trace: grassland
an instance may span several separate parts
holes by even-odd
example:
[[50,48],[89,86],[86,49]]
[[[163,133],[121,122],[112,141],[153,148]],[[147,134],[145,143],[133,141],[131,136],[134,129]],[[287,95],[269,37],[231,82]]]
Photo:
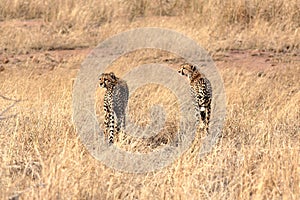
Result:
[[[1,0],[0,5],[0,153],[0,198],[41,199],[300,199],[300,123],[300,92],[299,88],[300,72],[300,0],[235,1],[201,0],[153,1],[112,1],[108,2],[93,0],[89,1],[75,0],[58,1],[18,0],[13,1]],[[78,138],[72,120],[72,84],[86,55],[100,42],[114,34],[137,27],[149,27],[151,26],[173,29],[192,38],[210,52],[224,81],[227,99],[227,116],[222,139],[210,154],[200,160],[198,158],[199,143],[195,142],[193,147],[182,155],[175,163],[162,170],[145,174],[134,174],[124,173],[108,168],[92,157]],[[138,64],[154,62],[160,63],[173,56],[154,51],[140,51],[116,61],[111,67],[118,75]]]

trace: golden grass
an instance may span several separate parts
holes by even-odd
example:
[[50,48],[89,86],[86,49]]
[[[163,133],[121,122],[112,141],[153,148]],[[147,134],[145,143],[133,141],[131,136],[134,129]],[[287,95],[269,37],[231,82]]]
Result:
[[[114,1],[105,2],[101,0],[92,0],[87,2],[82,0],[75,1],[71,0],[62,1],[56,0],[42,2],[35,0],[22,1],[18,0],[13,1],[3,0],[0,3],[0,22],[1,27],[0,34],[1,39],[0,44],[2,52],[9,52],[22,53],[34,50],[41,50],[80,48],[90,46],[95,46],[104,39],[116,33],[133,28],[149,26],[168,28],[179,31],[193,38],[205,48],[212,52],[230,49],[259,49],[289,52],[299,50],[300,5],[299,0],[270,0],[261,2],[252,0],[248,1],[240,0],[228,0],[224,1],[218,0],[172,0],[168,1],[164,0],[133,0]],[[17,24],[14,20],[26,20]]]
[[[1,171],[0,190],[1,197],[5,198],[17,195],[25,199],[82,198],[109,199],[113,198],[130,199],[159,199],[163,198],[170,199],[267,199],[298,199],[300,195],[299,123],[300,113],[300,96],[298,83],[300,71],[299,62],[293,63],[280,62],[275,66],[267,68],[249,67],[249,65],[232,62],[217,62],[225,84],[228,104],[227,109],[228,113],[224,130],[224,138],[209,155],[199,160],[198,153],[200,146],[197,142],[172,165],[161,170],[147,174],[133,174],[123,173],[110,169],[91,157],[77,136],[72,123],[71,103],[72,93],[72,80],[76,75],[78,67],[74,68],[74,63],[80,64],[84,56],[75,55],[69,57],[53,69],[40,68],[42,61],[38,65],[33,60],[16,68],[6,68],[1,74],[1,93],[9,98],[23,99],[4,116],[17,113],[16,117],[0,121],[1,145],[0,167]],[[1,110],[11,104],[6,100],[1,99]],[[139,56],[142,58],[149,54],[137,53],[131,57]],[[27,64],[30,69],[24,69]]]
[[[152,1],[114,1],[108,2],[93,0],[86,2],[81,0],[53,1],[21,0],[10,1],[2,0],[0,4],[0,65],[4,71],[0,71],[0,95],[16,100],[21,100],[5,113],[1,113],[15,101],[0,98],[0,188],[0,198],[5,199],[15,196],[24,199],[226,199],[300,199],[300,133],[300,100],[299,81],[300,77],[299,48],[300,5],[298,0],[236,1],[202,0]],[[146,26],[153,26],[177,30],[194,39],[204,47],[213,53],[225,85],[227,101],[227,116],[222,139],[211,153],[199,160],[198,155],[201,138],[196,139],[192,147],[170,166],[158,171],[145,174],[135,174],[123,173],[110,169],[92,157],[78,138],[72,120],[72,83],[88,50],[77,50],[81,48],[92,48],[105,38],[128,29]],[[116,61],[110,69],[120,76],[137,64],[156,62],[161,63],[173,56],[154,51],[139,51]],[[260,49],[251,53],[246,52],[234,53],[227,52],[228,49]],[[141,107],[146,108],[151,104],[148,98]],[[138,141],[123,147],[130,150]],[[98,114],[101,122],[101,98],[100,100]],[[143,124],[150,120],[147,116],[142,117]],[[180,61],[175,59],[171,67],[175,67]],[[52,50],[77,49],[73,51],[54,51]],[[100,89],[95,94],[102,96]],[[166,106],[170,99],[165,99]]]

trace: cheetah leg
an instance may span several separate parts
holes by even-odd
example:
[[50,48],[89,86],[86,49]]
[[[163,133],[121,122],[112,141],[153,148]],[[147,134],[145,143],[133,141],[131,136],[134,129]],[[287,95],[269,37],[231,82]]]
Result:
[[116,121],[116,127],[115,128],[116,132],[115,135],[116,133],[115,137],[118,138],[120,134],[121,126],[121,121],[120,117],[116,116],[115,115]]
[[201,129],[205,128],[206,124],[206,111],[205,107],[200,107],[200,119],[201,117],[200,121],[200,125]]
[[121,120],[121,127],[124,131],[125,129],[125,115],[122,115]]
[[114,115],[111,111],[109,114],[110,123],[109,121],[109,137],[108,141],[109,139],[109,144],[113,144],[114,142],[114,132],[115,126]]
[[206,108],[203,106],[199,105],[199,119],[200,127],[201,129],[205,128],[206,122]]
[[125,114],[123,114],[118,117],[117,118],[117,129],[118,133],[121,129],[124,130],[125,128]]
[[195,112],[195,116],[197,120],[197,122],[199,122],[201,117],[200,112],[200,108],[198,104],[194,101],[193,104],[194,104]]
[[121,119],[119,118],[117,118],[117,124],[116,128],[117,132],[120,132],[121,128]]
[[123,130],[122,135],[122,140],[125,140],[126,138],[124,133],[125,127],[125,114],[120,116],[119,125],[119,132],[121,128]]
[[211,111],[211,107],[209,104],[207,108],[206,111],[207,109],[206,118],[206,126],[207,136],[209,133],[209,127],[210,119]]
[[109,139],[108,138],[109,130],[109,123],[110,119],[109,121],[109,116],[107,107],[104,107],[105,117],[104,123],[105,129],[105,140]]

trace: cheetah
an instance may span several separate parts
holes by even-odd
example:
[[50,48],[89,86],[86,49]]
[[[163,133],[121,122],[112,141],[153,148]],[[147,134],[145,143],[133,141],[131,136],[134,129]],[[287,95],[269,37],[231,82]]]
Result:
[[106,136],[108,136],[108,143],[113,145],[114,141],[115,129],[118,133],[121,128],[125,130],[125,112],[128,102],[128,87],[127,83],[123,80],[115,76],[116,75],[112,72],[108,73],[102,73],[99,77],[99,86],[106,89],[104,97],[104,106],[103,108],[105,115],[104,123]]
[[187,63],[183,63],[185,64],[180,65],[180,69],[178,71],[179,74],[183,76],[187,76],[190,82],[190,87],[191,95],[193,99],[194,109],[195,107],[195,113],[197,120],[198,123],[200,123],[200,127],[206,129],[207,134],[208,134],[208,130],[210,119],[211,109],[212,93],[212,89],[210,81],[198,70],[196,66]]

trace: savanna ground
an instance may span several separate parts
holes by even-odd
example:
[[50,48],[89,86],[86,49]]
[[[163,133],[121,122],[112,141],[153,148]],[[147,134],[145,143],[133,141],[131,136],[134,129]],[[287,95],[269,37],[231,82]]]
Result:
[[[0,0],[0,175],[0,199],[177,199],[300,199],[300,124],[300,92],[299,88],[300,72],[300,0],[233,1],[199,0],[111,1],[107,3],[95,0],[88,1],[74,0],[58,1],[18,0],[14,1]],[[132,174],[119,172],[105,166],[92,157],[78,138],[72,120],[72,85],[80,68],[81,63],[92,49],[100,42],[116,33],[138,27],[154,27],[152,26],[172,29],[189,36],[210,52],[223,79],[227,98],[227,115],[222,138],[211,153],[199,160],[197,152],[202,144],[197,142],[174,163],[164,169],[146,174]],[[120,75],[135,65],[152,62],[161,63],[167,60],[175,60],[171,55],[149,50],[137,52],[121,58],[110,68]],[[98,114],[101,120],[101,108]]]

